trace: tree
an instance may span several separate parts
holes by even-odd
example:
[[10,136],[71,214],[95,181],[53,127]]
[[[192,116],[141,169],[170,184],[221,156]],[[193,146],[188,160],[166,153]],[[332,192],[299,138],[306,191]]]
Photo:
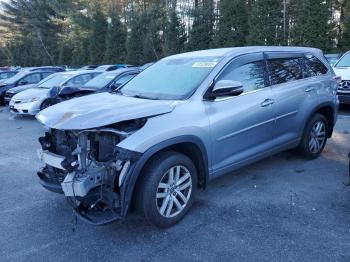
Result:
[[214,32],[213,31],[215,18],[214,15],[214,11],[213,0],[202,0],[199,4],[198,0],[195,2],[195,6],[193,10],[191,10],[191,15],[193,19],[193,24],[191,29],[189,33],[189,38],[187,48],[189,51],[207,49],[213,46],[213,36]]
[[252,3],[252,10],[249,19],[249,32],[247,42],[250,45],[279,45],[283,40],[283,15],[282,0],[256,0]]
[[91,22],[91,32],[89,37],[90,41],[89,46],[89,52],[90,58],[89,62],[93,64],[101,64],[103,61],[106,50],[106,44],[107,24],[107,20],[104,14],[101,10],[101,6],[98,4],[96,4],[93,11]]
[[126,59],[126,51],[127,53],[126,46],[127,34],[125,26],[121,22],[119,16],[115,13],[111,13],[111,17],[110,15],[106,39],[106,49],[104,57],[104,62],[108,64],[109,63],[124,63]]
[[292,8],[290,33],[291,41],[291,45],[316,47],[321,49],[325,52],[332,50],[334,45],[333,40],[332,40],[334,36],[332,20],[332,9],[331,0],[294,0]]
[[134,65],[140,65],[143,61],[143,50],[144,28],[143,19],[142,15],[135,13],[133,13],[131,17],[130,26],[130,31],[129,36],[127,42],[127,62]]
[[[155,2],[151,5],[147,6],[147,9],[140,11],[133,10],[130,16],[130,31],[127,43],[127,49],[128,53],[127,58],[127,62],[136,65],[140,65],[149,62],[156,61],[164,56],[163,50],[164,42],[165,18],[165,14],[164,1],[160,0],[154,0]],[[143,8],[146,7],[142,5]]]
[[[55,64],[57,61],[59,48],[57,48],[58,34],[61,30],[60,24],[56,23],[55,19],[60,19],[54,10],[50,5],[51,1],[39,0],[34,1],[24,0],[10,0],[12,1],[2,3],[2,7],[3,11],[0,16],[1,22],[1,26],[8,28],[8,32],[16,32],[16,34],[19,38],[12,38],[17,40],[20,39],[25,46],[25,49],[31,48],[31,55],[26,62],[30,65],[51,64]],[[12,57],[18,59],[17,55]],[[19,43],[15,45],[19,47]]]
[[183,52],[185,47],[185,43],[187,39],[187,35],[186,34],[184,25],[180,19],[176,11],[176,6],[175,4],[172,8],[171,6],[169,13],[168,11],[168,16],[165,29],[164,47],[164,51],[165,55],[170,55]]
[[248,33],[248,19],[247,2],[240,0],[221,0],[219,3],[219,19],[217,27],[215,44],[219,47],[244,46],[246,42],[246,37]]
[[350,1],[343,1],[341,7],[341,12],[340,27],[338,49],[342,52],[348,51],[350,48]]

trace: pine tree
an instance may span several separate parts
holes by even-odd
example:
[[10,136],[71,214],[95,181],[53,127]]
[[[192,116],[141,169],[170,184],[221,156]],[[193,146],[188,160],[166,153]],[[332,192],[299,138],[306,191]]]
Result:
[[214,7],[213,0],[202,0],[201,3],[196,3],[194,8],[191,13],[193,20],[193,24],[189,34],[189,38],[187,48],[189,51],[207,49],[213,46],[213,36],[214,32],[213,31],[215,18],[214,15]]
[[240,0],[221,0],[219,3],[219,19],[217,27],[216,38],[215,44],[219,47],[244,46],[246,42],[246,38],[248,31],[248,17],[247,2]]
[[107,24],[107,20],[105,16],[101,10],[101,7],[98,3],[94,9],[94,11],[92,17],[91,26],[90,41],[89,48],[90,58],[89,62],[93,64],[100,64],[104,61],[103,60],[106,50],[106,44]]
[[104,62],[108,64],[109,63],[113,64],[116,63],[124,63],[126,59],[126,40],[127,34],[125,26],[122,24],[118,15],[112,12],[110,19],[107,32],[106,41],[106,50],[104,58]]
[[249,32],[248,36],[247,41],[249,45],[278,45],[283,42],[283,9],[281,0],[256,0],[252,3],[252,10],[249,17]]
[[338,45],[339,50],[342,52],[348,51],[350,48],[350,1],[345,1],[342,3],[341,10],[340,29],[340,37]]
[[134,12],[131,16],[130,27],[130,31],[129,36],[127,42],[127,63],[129,63],[135,65],[139,65],[142,63],[143,59],[143,50],[144,30],[143,17],[139,14]]
[[60,65],[71,65],[72,61],[72,48],[65,43],[61,43],[61,46],[59,54],[58,63]]
[[319,48],[326,52],[332,50],[334,45],[332,40],[334,36],[332,29],[333,28],[332,20],[331,0],[295,0],[293,3],[291,18],[291,26],[290,30],[291,44],[299,46],[307,46]]
[[187,39],[187,38],[184,25],[181,21],[176,11],[175,5],[173,8],[172,6],[170,10],[168,13],[168,18],[166,24],[165,32],[165,36],[164,51],[165,55],[170,55],[180,53],[184,51],[185,43]]

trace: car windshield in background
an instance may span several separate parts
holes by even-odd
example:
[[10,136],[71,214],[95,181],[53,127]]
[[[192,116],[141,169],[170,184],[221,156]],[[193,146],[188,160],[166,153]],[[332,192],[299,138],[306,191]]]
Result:
[[100,75],[99,75],[86,83],[84,86],[85,87],[93,88],[95,89],[99,89],[104,87],[110,83],[116,76],[116,74],[114,73],[104,73]]
[[156,99],[175,100],[184,99],[190,96],[193,92],[215,66],[220,61],[221,57],[186,57],[178,58],[169,58],[161,60],[136,76],[119,90],[123,95],[132,96],[150,99]]
[[16,72],[10,71],[8,72],[0,72],[0,80],[4,79],[8,79],[8,78],[12,77],[18,73]]
[[335,67],[350,67],[350,53],[348,53],[344,55],[335,65]]
[[41,81],[43,82],[37,86],[40,88],[44,88],[48,89],[53,87],[55,86],[59,86],[63,83],[70,78],[70,76],[63,74],[59,74],[50,78],[45,81]]
[[29,73],[25,71],[23,71],[18,73],[12,77],[9,78],[4,81],[3,82],[3,83],[8,84],[12,84],[19,80],[23,77],[27,75]]

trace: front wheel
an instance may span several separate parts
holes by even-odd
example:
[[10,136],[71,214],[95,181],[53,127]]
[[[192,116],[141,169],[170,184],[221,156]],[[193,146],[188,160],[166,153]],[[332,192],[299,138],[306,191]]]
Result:
[[318,157],[322,152],[326,144],[328,135],[328,123],[325,117],[320,114],[315,114],[311,119],[305,128],[301,143],[300,142],[299,148],[300,152],[308,159],[314,159]]
[[164,152],[157,155],[150,160],[141,176],[143,176],[138,186],[138,190],[136,198],[136,205],[140,211],[144,214],[147,220],[158,227],[169,227],[177,223],[183,218],[190,208],[193,202],[195,194],[197,190],[197,174],[196,169],[192,161],[185,155],[175,152]]

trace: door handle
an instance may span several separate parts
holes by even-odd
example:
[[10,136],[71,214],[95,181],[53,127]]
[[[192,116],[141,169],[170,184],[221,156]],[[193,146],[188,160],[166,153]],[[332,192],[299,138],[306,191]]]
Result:
[[266,99],[261,103],[261,107],[266,107],[271,105],[274,104],[274,100],[272,99]]
[[311,87],[306,88],[305,91],[305,92],[309,92],[317,90],[316,89],[316,88],[311,86]]

